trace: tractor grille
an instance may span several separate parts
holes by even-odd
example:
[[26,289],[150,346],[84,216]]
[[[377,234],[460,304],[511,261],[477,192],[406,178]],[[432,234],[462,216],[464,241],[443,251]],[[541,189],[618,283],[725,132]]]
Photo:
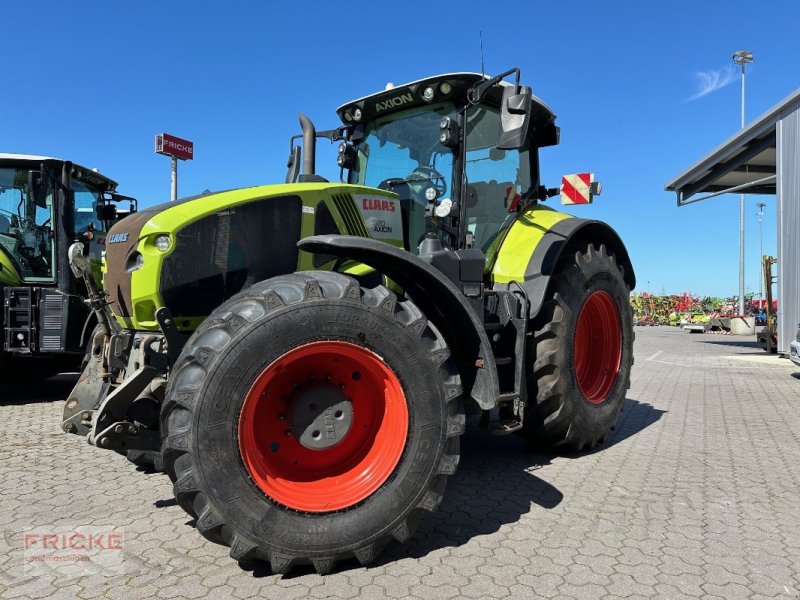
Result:
[[361,215],[357,209],[353,197],[349,194],[339,194],[333,193],[331,198],[344,223],[347,230],[345,233],[351,235],[363,237],[370,237]]
[[230,207],[197,220],[178,231],[175,240],[175,249],[163,262],[160,283],[161,293],[164,303],[176,317],[192,317],[208,315],[223,302],[241,290],[257,282],[278,275],[292,272],[297,269],[298,253],[297,243],[301,234],[302,202],[298,195],[266,198]]
[[62,296],[54,294],[50,294],[45,297],[45,306],[47,310],[51,310],[58,311],[62,310],[63,304],[63,300]]
[[[64,304],[63,297],[59,294],[46,294],[44,298],[44,308],[42,322],[42,328],[45,330],[54,330],[60,333],[62,329],[64,320],[63,309]],[[56,343],[60,348],[60,336],[56,336]],[[43,336],[43,342],[42,349],[45,349],[45,340],[47,336]]]
[[43,320],[43,329],[48,330],[56,330],[61,331],[63,324],[63,315],[60,313],[56,314],[46,314]]
[[48,351],[56,351],[56,352],[61,350],[61,339],[60,335],[52,336],[43,335],[41,338],[41,351],[45,352]]

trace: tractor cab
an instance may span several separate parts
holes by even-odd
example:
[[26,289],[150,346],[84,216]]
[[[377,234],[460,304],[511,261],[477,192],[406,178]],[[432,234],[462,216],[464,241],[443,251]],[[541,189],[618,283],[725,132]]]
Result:
[[[348,171],[346,182],[388,190],[398,194],[401,207],[405,248],[416,254],[424,237],[437,237],[445,249],[477,248],[488,254],[499,234],[511,224],[523,206],[541,195],[537,148],[559,142],[554,113],[527,88],[518,84],[518,69],[493,78],[471,73],[459,73],[436,76],[396,87],[344,104],[336,111],[344,124],[345,141],[340,148],[339,165]],[[517,73],[517,84],[506,83],[502,78]]]
[[[56,283],[58,271],[58,260],[72,241],[86,241],[92,257],[100,258],[99,242],[103,242],[103,235],[113,223],[136,209],[136,200],[115,193],[117,183],[96,172],[71,163],[50,158],[24,155],[0,154],[0,252],[8,264],[5,279],[31,283]],[[129,206],[117,210],[117,204],[128,200]]]
[[[118,220],[136,209],[136,200],[116,193],[116,182],[96,172],[63,160],[39,156],[0,153],[0,294],[5,302],[0,322],[2,334],[0,353],[30,354],[71,351],[78,353],[82,330],[91,312],[83,305],[81,296],[85,295],[84,283],[71,275],[66,249],[74,242],[83,242],[87,257],[91,258],[95,279],[100,282],[100,264],[106,231]],[[47,331],[47,324],[52,325],[53,331]]]

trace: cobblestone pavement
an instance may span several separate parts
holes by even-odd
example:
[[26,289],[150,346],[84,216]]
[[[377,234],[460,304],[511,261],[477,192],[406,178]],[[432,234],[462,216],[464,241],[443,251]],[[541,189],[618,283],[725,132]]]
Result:
[[[743,338],[691,334],[667,328],[638,328],[631,390],[616,430],[602,447],[588,455],[563,457],[534,454],[516,437],[494,438],[472,426],[464,438],[460,471],[450,482],[441,510],[424,521],[410,544],[390,546],[377,564],[364,568],[353,561],[325,578],[304,570],[281,578],[260,565],[244,568],[229,558],[227,549],[203,540],[173,500],[167,476],[138,471],[121,456],[89,446],[78,438],[60,433],[61,401],[73,381],[64,376],[27,388],[0,388],[0,532],[0,595],[4,598],[279,598],[415,597],[422,599],[455,598],[800,598],[800,376],[788,361],[768,357]],[[50,571],[34,577],[23,565],[22,532],[31,527],[81,526],[124,527],[124,572],[65,577]]]

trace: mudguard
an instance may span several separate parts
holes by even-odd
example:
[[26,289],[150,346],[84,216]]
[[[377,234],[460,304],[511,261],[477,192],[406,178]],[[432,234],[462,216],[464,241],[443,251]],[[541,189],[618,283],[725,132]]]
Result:
[[499,382],[495,360],[482,321],[456,286],[432,266],[408,252],[379,241],[355,236],[331,235],[320,235],[301,239],[297,245],[301,250],[313,253],[320,253],[359,261],[376,269],[400,285],[413,301],[442,332],[451,350],[459,363],[464,388],[482,409],[494,408],[499,392]]
[[0,250],[0,285],[17,286],[21,284],[21,279],[12,261],[1,248]]
[[607,249],[615,255],[618,264],[622,267],[623,277],[629,289],[633,289],[636,283],[634,271],[629,255],[621,239],[614,229],[605,223],[600,221],[578,218],[565,218],[554,223],[549,227],[533,250],[524,273],[524,279],[519,282],[526,291],[530,305],[530,317],[532,318],[538,314],[544,300],[551,277],[564,250],[573,241],[589,242],[606,245]]

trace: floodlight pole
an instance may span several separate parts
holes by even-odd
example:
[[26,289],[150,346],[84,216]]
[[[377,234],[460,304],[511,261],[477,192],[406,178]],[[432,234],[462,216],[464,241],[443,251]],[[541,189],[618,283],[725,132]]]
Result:
[[[761,265],[763,264],[763,219],[765,203],[759,202],[757,206],[759,210],[757,214],[758,218],[759,226],[760,240],[759,269],[762,269]],[[759,306],[760,308],[763,300],[763,289],[764,279],[763,272],[759,278]]]
[[[745,195],[743,192],[740,196],[740,230],[739,275],[739,315],[745,315]],[[733,62],[741,66],[741,128],[743,129],[745,125],[745,65],[754,61],[752,53],[748,51],[736,51],[733,55]]]
[[178,196],[177,194],[178,182],[177,159],[174,155],[171,158],[171,201],[176,201]]

